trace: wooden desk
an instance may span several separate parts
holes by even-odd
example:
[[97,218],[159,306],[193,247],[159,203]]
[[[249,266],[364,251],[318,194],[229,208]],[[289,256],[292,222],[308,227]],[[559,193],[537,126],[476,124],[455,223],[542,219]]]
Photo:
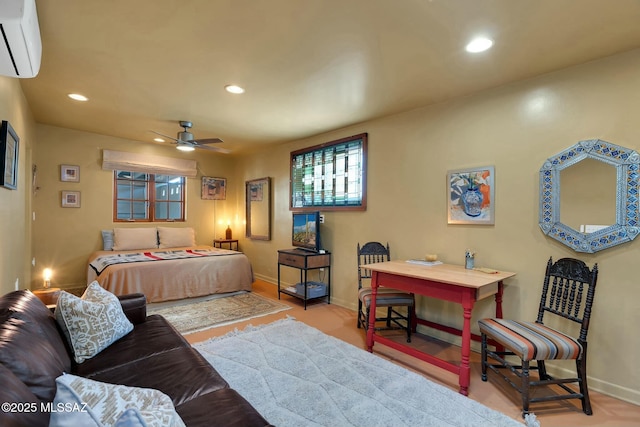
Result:
[[454,364],[406,345],[375,334],[375,316],[370,316],[366,342],[368,351],[372,352],[375,341],[459,375],[460,394],[467,395],[470,382],[470,371],[469,364],[471,339],[479,340],[480,336],[471,334],[471,316],[474,302],[495,294],[496,317],[502,318],[502,308],[503,280],[516,274],[502,271],[494,274],[490,274],[474,270],[467,270],[463,266],[443,264],[432,266],[413,264],[401,260],[366,265],[372,272],[371,287],[372,285],[371,313],[375,313],[378,286],[389,287],[397,289],[461,304],[463,308],[463,326],[462,330],[417,318],[417,323],[448,332],[462,337],[460,365]]
[[214,247],[222,248],[223,243],[224,244],[228,244],[229,251],[230,250],[234,250],[233,248],[233,244],[235,244],[235,250],[238,251],[238,239],[214,239],[213,244],[214,242]]

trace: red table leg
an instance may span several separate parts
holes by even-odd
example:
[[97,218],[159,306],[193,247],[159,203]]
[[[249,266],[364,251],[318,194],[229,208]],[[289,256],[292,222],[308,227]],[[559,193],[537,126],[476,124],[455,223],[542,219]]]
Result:
[[470,357],[471,325],[471,316],[474,303],[474,299],[469,294],[465,294],[462,301],[463,311],[463,326],[461,340],[461,361],[459,377],[460,393],[467,396],[470,383]]
[[367,350],[370,352],[373,352],[374,337],[375,330],[376,308],[376,304],[378,289],[378,273],[374,271],[372,273],[371,284],[372,292],[369,310],[369,319],[366,341]]

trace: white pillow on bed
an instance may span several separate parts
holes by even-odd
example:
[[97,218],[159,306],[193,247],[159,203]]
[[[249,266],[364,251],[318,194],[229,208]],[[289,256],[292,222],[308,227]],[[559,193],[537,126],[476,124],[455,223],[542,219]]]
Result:
[[146,227],[144,228],[114,228],[114,237],[113,250],[124,250],[147,249],[153,249],[158,248],[157,233],[157,228],[153,227]]
[[159,248],[165,248],[182,247],[195,246],[195,233],[193,228],[187,227],[183,227],[179,228],[175,227],[158,227],[159,243]]

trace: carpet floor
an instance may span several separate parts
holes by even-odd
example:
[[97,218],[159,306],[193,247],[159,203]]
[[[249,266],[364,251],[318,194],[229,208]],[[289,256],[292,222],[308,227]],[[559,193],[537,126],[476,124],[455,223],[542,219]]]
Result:
[[238,392],[242,395],[271,423],[280,426],[435,426],[439,427],[460,426],[522,427],[523,424],[477,402],[384,359],[324,333],[292,318],[288,318],[257,327],[248,326],[243,332],[237,330],[194,346]]
[[158,314],[164,316],[181,334],[188,334],[211,328],[217,327],[271,314],[290,309],[289,306],[253,293],[245,292],[222,297],[217,296],[206,299],[199,298],[192,301],[184,300],[171,304],[152,305],[148,306],[148,314]]

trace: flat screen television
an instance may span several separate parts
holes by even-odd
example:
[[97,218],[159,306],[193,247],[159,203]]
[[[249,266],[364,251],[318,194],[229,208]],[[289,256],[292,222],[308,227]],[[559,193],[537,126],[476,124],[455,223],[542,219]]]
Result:
[[301,212],[299,213],[293,213],[292,230],[292,245],[302,249],[318,252],[321,249],[319,228],[320,224],[320,212]]

